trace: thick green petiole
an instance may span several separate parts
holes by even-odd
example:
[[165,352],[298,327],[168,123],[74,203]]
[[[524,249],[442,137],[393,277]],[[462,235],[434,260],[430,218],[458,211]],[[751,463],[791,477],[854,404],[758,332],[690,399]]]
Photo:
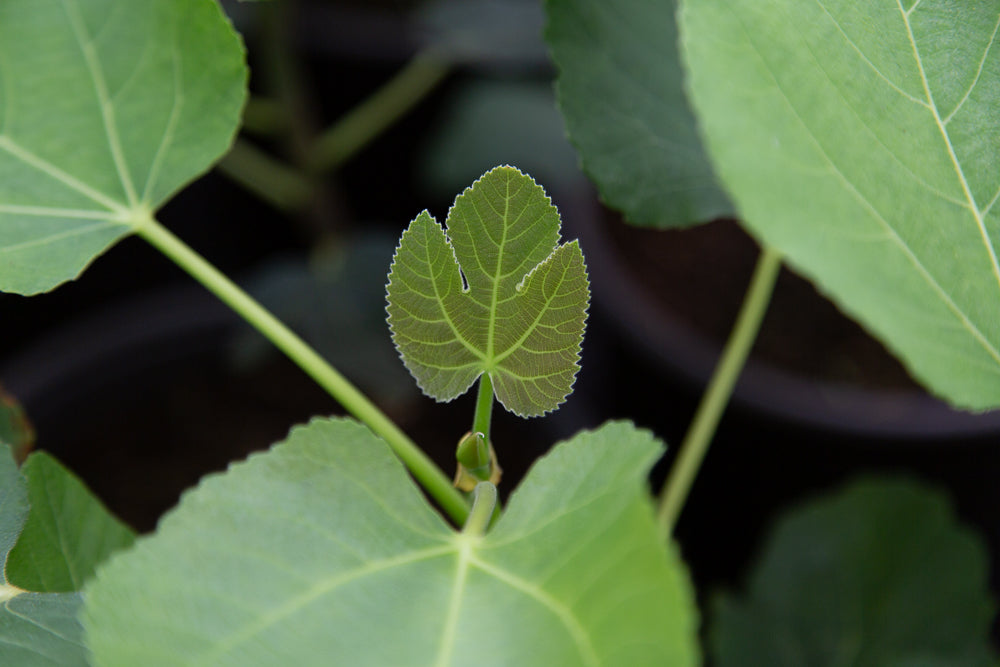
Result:
[[470,535],[484,535],[494,517],[498,499],[498,494],[496,486],[489,482],[479,482],[473,491],[473,505],[463,529],[463,533]]
[[494,397],[491,379],[488,373],[483,373],[480,377],[476,404],[472,430],[473,433],[481,433],[488,444],[491,441],[490,432],[493,403]]
[[136,233],[159,250],[197,280],[258,330],[322,387],[348,411],[386,441],[415,478],[459,526],[465,523],[469,510],[465,499],[421,449],[414,443],[365,396],[291,330],[213,266],[151,217],[136,222]]
[[774,250],[764,246],[738,317],[722,355],[687,433],[661,493],[658,520],[662,535],[669,536],[674,528],[737,380],[755,340],[770,299],[781,263],[780,255]]

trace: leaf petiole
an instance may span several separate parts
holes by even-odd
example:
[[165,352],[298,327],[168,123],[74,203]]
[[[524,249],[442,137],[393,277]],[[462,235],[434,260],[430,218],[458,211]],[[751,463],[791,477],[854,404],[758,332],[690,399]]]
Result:
[[466,500],[422,450],[365,396],[296,334],[217,269],[149,215],[146,219],[134,221],[136,233],[173,261],[257,329],[355,417],[384,439],[425,490],[458,525],[464,524],[469,511]]
[[741,309],[721,357],[682,444],[662,490],[658,514],[658,522],[663,536],[669,536],[674,528],[737,380],[749,354],[770,300],[782,259],[777,251],[765,246],[762,250]]
[[494,517],[498,499],[498,493],[495,485],[487,481],[478,483],[473,491],[473,502],[471,510],[462,532],[467,535],[474,535],[479,536],[484,535]]
[[494,395],[491,379],[489,373],[484,372],[480,377],[476,404],[472,428],[472,433],[481,433],[488,444],[491,441],[490,429]]

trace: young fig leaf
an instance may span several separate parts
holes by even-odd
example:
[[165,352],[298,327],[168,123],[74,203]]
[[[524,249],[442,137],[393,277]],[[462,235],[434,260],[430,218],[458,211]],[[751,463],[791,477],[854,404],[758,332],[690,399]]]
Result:
[[496,397],[505,408],[523,417],[537,416],[556,409],[570,393],[577,371],[589,297],[589,285],[582,253],[576,241],[558,245],[560,221],[558,212],[542,189],[530,177],[511,167],[498,167],[485,174],[457,198],[447,217],[447,232],[426,211],[420,214],[403,234],[389,276],[387,309],[393,339],[405,364],[425,393],[440,401],[449,401],[464,393],[483,372],[490,376]]

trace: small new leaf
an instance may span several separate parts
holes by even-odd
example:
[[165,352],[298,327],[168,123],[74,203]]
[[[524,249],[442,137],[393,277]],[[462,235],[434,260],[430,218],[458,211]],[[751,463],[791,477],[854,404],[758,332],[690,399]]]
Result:
[[439,401],[449,401],[464,393],[484,372],[490,375],[496,397],[505,408],[523,417],[537,416],[556,409],[570,392],[577,372],[589,298],[589,285],[582,253],[576,241],[558,245],[560,221],[558,212],[542,189],[530,177],[511,167],[498,167],[485,174],[457,198],[447,217],[447,232],[426,211],[420,214],[403,234],[389,276],[387,309],[393,340],[405,364],[423,391]]

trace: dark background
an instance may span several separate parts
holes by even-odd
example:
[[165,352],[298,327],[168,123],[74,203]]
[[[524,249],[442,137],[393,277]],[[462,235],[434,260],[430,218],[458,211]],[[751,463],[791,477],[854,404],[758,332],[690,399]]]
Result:
[[[381,302],[393,241],[424,207],[442,221],[454,196],[487,168],[510,161],[545,184],[562,213],[565,239],[579,237],[591,271],[593,294],[579,380],[565,407],[548,418],[524,421],[495,408],[494,435],[508,494],[533,460],[560,439],[609,419],[628,419],[653,431],[672,448],[651,479],[657,489],[686,428],[748,282],[757,249],[732,221],[718,221],[692,230],[663,232],[630,228],[600,204],[564,142],[553,107],[528,107],[482,126],[481,134],[505,139],[491,144],[449,135],[448,128],[485,122],[469,101],[484,88],[546,99],[554,74],[538,39],[542,18],[534,3],[513,2],[524,18],[479,53],[456,52],[450,75],[419,106],[342,168],[321,178],[321,202],[293,215],[273,209],[214,171],[194,183],[163,209],[159,219],[226,274],[267,293],[272,267],[285,266],[300,281],[332,254],[342,263],[359,245],[375,238],[369,269],[333,279],[333,287],[358,299],[322,294],[331,281],[318,280],[306,303],[336,302],[326,323],[289,319],[322,350],[344,355],[354,378],[450,473],[455,445],[472,420],[471,396],[443,405],[421,396],[395,361]],[[297,368],[249,338],[242,324],[191,279],[139,240],[129,238],[98,259],[82,278],[36,298],[0,295],[0,383],[22,401],[38,435],[38,447],[52,452],[78,474],[124,519],[143,532],[203,475],[283,438],[291,425],[342,411]],[[718,431],[676,533],[702,595],[719,586],[736,587],[777,512],[868,471],[912,475],[948,491],[959,515],[999,554],[996,474],[1000,467],[1000,418],[955,414],[920,391],[885,351],[804,282],[785,272],[782,276],[749,369]],[[375,91],[418,50],[440,36],[419,19],[413,2],[298,2],[283,20],[309,115],[323,127]],[[263,8],[229,4],[245,33],[256,72],[264,68],[257,54],[274,25],[255,17]],[[278,157],[292,156],[283,140],[255,140]],[[253,88],[266,93],[268,84],[255,73]],[[310,285],[292,281],[300,297]],[[547,130],[542,142],[530,131]]]

